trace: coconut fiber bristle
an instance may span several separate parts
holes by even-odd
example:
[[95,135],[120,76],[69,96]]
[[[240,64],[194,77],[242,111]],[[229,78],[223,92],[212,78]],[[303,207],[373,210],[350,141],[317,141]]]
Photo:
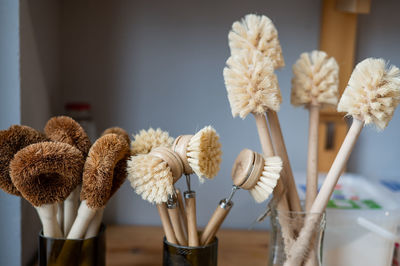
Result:
[[291,95],[291,103],[296,106],[313,104],[318,105],[322,108],[326,106],[336,106],[338,101],[339,69],[337,62],[333,57],[329,57],[324,51],[313,51],[310,53],[302,53],[300,57],[293,66],[292,90]]
[[272,62],[275,69],[284,67],[285,63],[282,55],[282,51],[278,37],[278,33],[273,23],[268,17],[249,14],[244,17],[241,22],[234,22],[231,30],[228,36],[229,38],[229,45],[231,50],[231,54],[235,54],[242,50],[251,50],[255,49],[261,52],[264,56],[269,58]]
[[65,116],[57,116],[59,117],[54,117],[49,120],[46,125],[44,129],[45,133],[51,140],[66,143],[76,147],[83,153],[84,157],[86,157],[90,148],[91,144],[90,140],[88,136],[84,130],[76,121],[69,117]]
[[146,154],[150,152],[153,148],[160,147],[165,147],[170,148],[174,140],[173,138],[169,136],[168,132],[162,131],[159,127],[155,130],[151,128],[148,130],[142,130],[134,136],[134,141],[132,141],[131,146],[132,151],[131,151],[133,155],[140,154]]
[[42,142],[27,146],[16,154],[10,164],[10,173],[12,181],[15,186],[21,193],[23,197],[35,206],[40,206],[44,204],[49,204],[64,201],[71,192],[79,184],[84,164],[84,159],[81,152],[76,148],[68,144],[59,142]]
[[278,112],[281,101],[281,96],[277,78],[274,72],[274,68],[271,60],[255,50],[249,51],[241,51],[240,53],[234,54],[227,60],[227,65],[223,72],[224,78],[233,117],[238,115],[243,119],[251,112],[260,114],[264,114],[269,109]]
[[205,177],[210,179],[217,175],[219,171],[220,167],[222,151],[221,150],[221,144],[219,141],[219,137],[215,129],[210,126],[207,126],[194,135],[190,140],[187,147],[187,156],[189,165],[199,178],[202,183],[205,180],[201,177]]
[[123,129],[119,127],[113,127],[106,129],[102,134],[102,136],[108,134],[116,134],[122,136],[130,145],[130,138],[128,133]]
[[47,137],[42,133],[30,127],[26,126],[16,125],[12,125],[9,129],[0,131],[0,188],[6,192],[15,195],[19,196],[20,194],[17,188],[13,184],[9,173],[10,171],[9,165],[15,154],[20,150],[31,144],[47,141]]
[[346,112],[356,118],[363,121],[367,124],[373,123],[381,130],[385,128],[391,119],[396,108],[400,100],[400,70],[395,66],[388,67],[383,59],[368,58],[357,64],[350,78],[348,85],[343,94],[338,105],[338,112]]
[[168,195],[172,195],[174,191],[172,173],[166,162],[161,159],[150,154],[141,154],[131,157],[128,161],[128,165],[127,169],[128,173],[128,178],[132,186],[137,194],[141,195],[143,199],[149,201],[149,202],[158,204],[167,201]]
[[115,184],[113,178],[116,170],[115,167],[124,163],[120,161],[126,160],[126,157],[129,152],[129,147],[124,138],[116,134],[106,134],[97,140],[90,149],[89,153],[84,166],[81,196],[81,201],[85,200],[88,206],[93,209],[98,209],[103,207],[107,202],[110,197],[113,186],[120,186],[123,182],[118,181]]
[[274,157],[269,157],[265,158],[264,167],[262,174],[259,180],[254,187],[249,190],[250,193],[256,202],[260,203],[266,200],[272,193],[276,185],[278,180],[280,177],[280,173],[282,169],[282,162],[281,158],[277,156],[272,156]]

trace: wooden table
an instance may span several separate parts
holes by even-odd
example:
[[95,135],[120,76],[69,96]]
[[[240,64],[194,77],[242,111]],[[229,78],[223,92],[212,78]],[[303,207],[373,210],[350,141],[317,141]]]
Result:
[[[108,226],[106,233],[107,244],[106,265],[111,266],[139,265],[141,266],[162,265],[162,242],[163,232],[161,227],[135,226]],[[269,236],[267,231],[229,230],[220,230],[218,236],[219,240],[218,265],[221,266],[250,265],[254,266],[261,265],[267,265]]]

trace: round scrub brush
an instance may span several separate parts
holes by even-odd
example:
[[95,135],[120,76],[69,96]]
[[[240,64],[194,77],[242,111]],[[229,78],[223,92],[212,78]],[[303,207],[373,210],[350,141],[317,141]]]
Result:
[[231,30],[228,36],[229,38],[229,44],[232,55],[243,50],[257,50],[261,52],[263,56],[268,57],[273,63],[274,68],[281,68],[285,65],[280,44],[278,38],[278,33],[272,21],[267,16],[260,16],[252,14],[247,14],[241,22],[234,22]]
[[309,210],[317,194],[318,184],[318,135],[319,111],[325,107],[335,107],[338,101],[339,69],[338,65],[334,58],[328,56],[324,51],[314,51],[310,53],[302,53],[300,57],[293,66],[292,90],[291,97],[291,101],[294,106],[304,106],[309,109],[309,127],[308,150],[307,177],[306,204],[306,210]]
[[125,160],[127,155],[129,152],[129,146],[124,138],[115,134],[108,134],[99,138],[90,149],[88,156],[86,160],[83,173],[81,197],[82,202],[79,208],[77,217],[68,235],[67,239],[78,239],[83,237],[91,221],[95,215],[97,210],[104,208],[110,196],[113,186],[115,182],[114,177],[115,168],[121,160]]
[[183,163],[184,169],[184,173],[187,179],[188,191],[184,192],[186,211],[186,217],[188,224],[188,238],[189,246],[199,246],[199,242],[197,230],[196,213],[196,206],[195,191],[190,190],[190,174],[195,173],[199,178],[201,182],[205,182],[203,176],[207,178],[213,178],[218,173],[221,161],[221,145],[219,141],[219,137],[215,130],[210,126],[207,126],[194,135],[182,135],[176,138],[173,144],[173,150],[178,153]]
[[[400,69],[394,66],[387,68],[384,59],[378,59],[370,58],[362,61],[355,68],[351,76],[348,84],[339,102],[338,107],[338,112],[347,112],[348,116],[352,116],[353,120],[352,124],[316,198],[310,210],[311,213],[322,213],[325,209],[354,146],[362,129],[365,124],[375,124],[379,130],[383,130],[391,119],[396,108],[400,101]],[[298,238],[292,247],[285,265],[299,265],[301,259],[313,236],[312,232],[318,222],[314,216],[310,216],[301,231]]]
[[249,191],[250,193],[257,203],[260,203],[266,200],[272,193],[280,177],[280,173],[282,169],[282,162],[280,158],[276,156],[263,158],[263,156],[248,149],[244,149],[239,154],[236,159],[232,169],[232,177],[234,185],[230,196],[226,199],[221,200],[219,205],[206,226],[201,237],[201,244],[206,245],[210,243],[216,234],[228,213],[233,205],[232,198],[236,191],[241,188]]
[[116,134],[122,136],[128,143],[130,146],[130,138],[128,133],[123,129],[119,127],[113,127],[106,129],[102,134],[102,136],[108,134]]
[[12,181],[15,186],[24,198],[30,202],[37,210],[43,226],[43,234],[47,237],[62,238],[62,233],[56,219],[57,209],[57,202],[63,201],[79,183],[84,163],[84,159],[81,152],[74,147],[68,144],[56,142],[42,142],[27,146],[16,154],[10,164],[10,173]]
[[[65,116],[60,116],[49,119],[45,126],[44,130],[48,138],[52,140],[69,144],[79,149],[85,158],[90,148],[91,144],[90,140],[84,129],[72,118]],[[71,193],[63,203],[59,203],[58,219],[64,234],[67,236],[76,216],[79,203],[80,181],[76,188]]]
[[47,141],[48,140],[45,135],[32,128],[27,126],[13,125],[9,129],[0,131],[0,188],[7,192],[7,193],[19,196],[21,195],[17,188],[13,185],[10,175],[10,170],[9,165],[15,154],[20,150],[31,144]]
[[132,155],[143,154],[148,154],[153,148],[160,147],[171,147],[174,140],[173,138],[169,136],[168,132],[163,131],[159,128],[155,130],[151,128],[148,130],[142,130],[134,136],[134,140],[131,144],[131,149]]

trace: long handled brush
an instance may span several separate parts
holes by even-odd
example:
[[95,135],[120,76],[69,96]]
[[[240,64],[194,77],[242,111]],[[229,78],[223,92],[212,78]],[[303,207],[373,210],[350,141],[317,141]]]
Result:
[[280,176],[280,173],[282,169],[282,160],[278,157],[269,157],[264,159],[261,155],[250,150],[245,149],[240,152],[235,161],[232,170],[232,177],[234,185],[230,196],[226,199],[221,200],[219,205],[213,214],[205,228],[201,236],[201,245],[208,245],[213,239],[233,205],[232,197],[237,190],[241,188],[249,191],[252,196],[257,203],[260,203],[264,201],[270,196],[274,189]]
[[[313,204],[310,210],[311,213],[323,213],[330,198],[361,131],[364,125],[374,123],[378,129],[383,130],[391,119],[397,106],[400,101],[400,70],[394,66],[387,68],[384,59],[379,59],[369,58],[359,63],[355,68],[351,76],[348,84],[339,102],[338,107],[338,112],[345,112],[354,119],[352,124],[339,151]],[[285,265],[290,266],[295,266],[300,264],[312,237],[312,233],[318,221],[313,216],[309,216],[296,241],[292,247]]]
[[42,142],[27,146],[16,154],[10,164],[10,173],[12,181],[15,186],[24,198],[30,202],[36,209],[42,222],[44,236],[49,237],[60,238],[63,236],[59,225],[56,218],[57,210],[57,202],[64,201],[79,182],[83,167],[84,161],[82,154],[78,149],[68,144],[56,142]]
[[320,110],[326,107],[335,107],[338,101],[339,69],[338,65],[334,58],[328,56],[324,51],[314,51],[310,53],[302,53],[300,57],[293,66],[292,90],[291,97],[291,103],[295,106],[304,106],[309,109],[309,127],[308,150],[306,193],[306,201],[305,210],[309,211],[318,191],[318,134],[319,114]]

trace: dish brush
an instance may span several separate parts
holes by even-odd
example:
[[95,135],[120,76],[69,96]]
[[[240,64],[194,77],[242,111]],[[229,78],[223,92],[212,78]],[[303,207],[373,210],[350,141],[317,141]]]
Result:
[[153,148],[160,147],[167,147],[167,148],[171,147],[174,140],[173,138],[169,136],[168,132],[162,131],[159,127],[155,130],[151,128],[147,130],[142,130],[134,136],[134,140],[131,144],[131,149],[132,155],[143,154],[148,154]]

